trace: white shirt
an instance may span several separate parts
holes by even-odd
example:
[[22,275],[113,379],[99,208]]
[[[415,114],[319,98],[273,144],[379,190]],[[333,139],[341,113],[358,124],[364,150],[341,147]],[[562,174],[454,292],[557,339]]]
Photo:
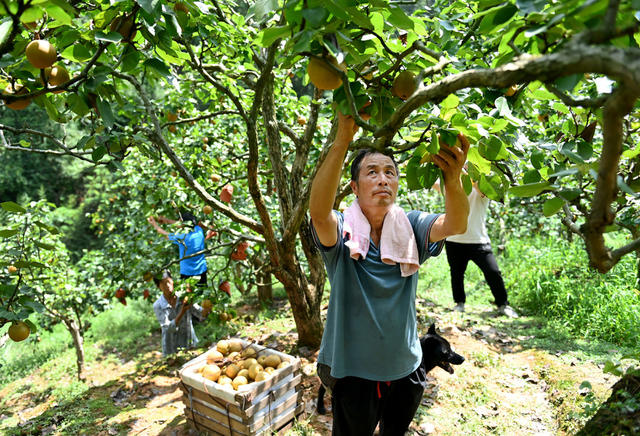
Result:
[[490,242],[485,223],[486,215],[489,202],[488,198],[480,194],[476,188],[474,187],[468,197],[470,209],[468,218],[467,229],[465,233],[448,237],[447,241],[459,243],[474,244],[486,244]]

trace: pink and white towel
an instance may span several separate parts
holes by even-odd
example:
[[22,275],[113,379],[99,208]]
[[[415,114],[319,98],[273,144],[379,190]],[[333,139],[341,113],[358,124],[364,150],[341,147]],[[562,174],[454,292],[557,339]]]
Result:
[[[393,205],[385,217],[383,224],[380,242],[381,261],[390,265],[400,264],[401,275],[406,278],[419,270],[419,258],[418,249],[411,224],[404,211],[398,205]],[[362,212],[357,199],[344,211],[343,236],[349,234],[349,239],[345,244],[350,250],[350,256],[356,260],[366,257],[369,247],[371,226],[367,219]]]

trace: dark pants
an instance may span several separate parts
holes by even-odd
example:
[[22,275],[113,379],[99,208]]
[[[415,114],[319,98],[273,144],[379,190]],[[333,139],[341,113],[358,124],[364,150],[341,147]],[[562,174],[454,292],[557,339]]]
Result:
[[181,274],[181,279],[184,279],[192,277],[197,277],[199,276],[200,279],[196,285],[200,287],[201,286],[206,286],[207,282],[207,271],[206,271],[199,275],[190,275]]
[[426,382],[426,375],[424,369],[421,365],[415,372],[401,379],[389,382],[378,382],[355,377],[338,378],[332,392],[333,436],[372,436],[379,421],[380,423],[380,436],[403,436],[408,429],[420,403]]
[[491,244],[470,244],[445,241],[447,259],[450,267],[451,283],[454,301],[457,303],[464,303],[466,300],[464,289],[464,276],[469,260],[473,261],[480,269],[483,273],[493,295],[495,300],[495,304],[499,306],[507,304],[507,294],[502,276],[491,248]]

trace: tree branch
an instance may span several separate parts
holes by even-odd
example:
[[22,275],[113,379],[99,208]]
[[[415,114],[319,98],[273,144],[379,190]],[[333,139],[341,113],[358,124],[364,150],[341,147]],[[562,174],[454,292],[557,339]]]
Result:
[[596,108],[600,107],[605,104],[610,95],[607,94],[601,95],[595,98],[576,100],[560,91],[557,87],[549,83],[545,83],[546,89],[553,94],[559,99],[567,106],[574,107],[587,107]]
[[243,225],[260,234],[262,234],[264,230],[263,226],[251,218],[239,213],[231,207],[214,198],[204,187],[198,183],[179,158],[167,142],[162,133],[159,121],[155,114],[153,106],[141,84],[132,76],[112,70],[111,74],[131,83],[134,87],[143,101],[144,107],[153,127],[149,132],[150,140],[164,152],[185,181],[194,191],[200,197],[208,204],[234,221]]

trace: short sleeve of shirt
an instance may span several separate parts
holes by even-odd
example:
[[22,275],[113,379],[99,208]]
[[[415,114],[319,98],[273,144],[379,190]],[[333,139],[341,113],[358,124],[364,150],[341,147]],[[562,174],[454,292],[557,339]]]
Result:
[[167,236],[169,240],[170,241],[175,244],[179,244],[180,239],[184,239],[185,235],[173,233],[169,233]]
[[418,245],[419,257],[420,264],[424,263],[429,257],[433,257],[440,254],[444,245],[444,240],[433,242],[429,242],[429,237],[431,229],[435,221],[441,214],[431,214],[419,211],[408,211],[407,216],[413,228],[416,241]]

